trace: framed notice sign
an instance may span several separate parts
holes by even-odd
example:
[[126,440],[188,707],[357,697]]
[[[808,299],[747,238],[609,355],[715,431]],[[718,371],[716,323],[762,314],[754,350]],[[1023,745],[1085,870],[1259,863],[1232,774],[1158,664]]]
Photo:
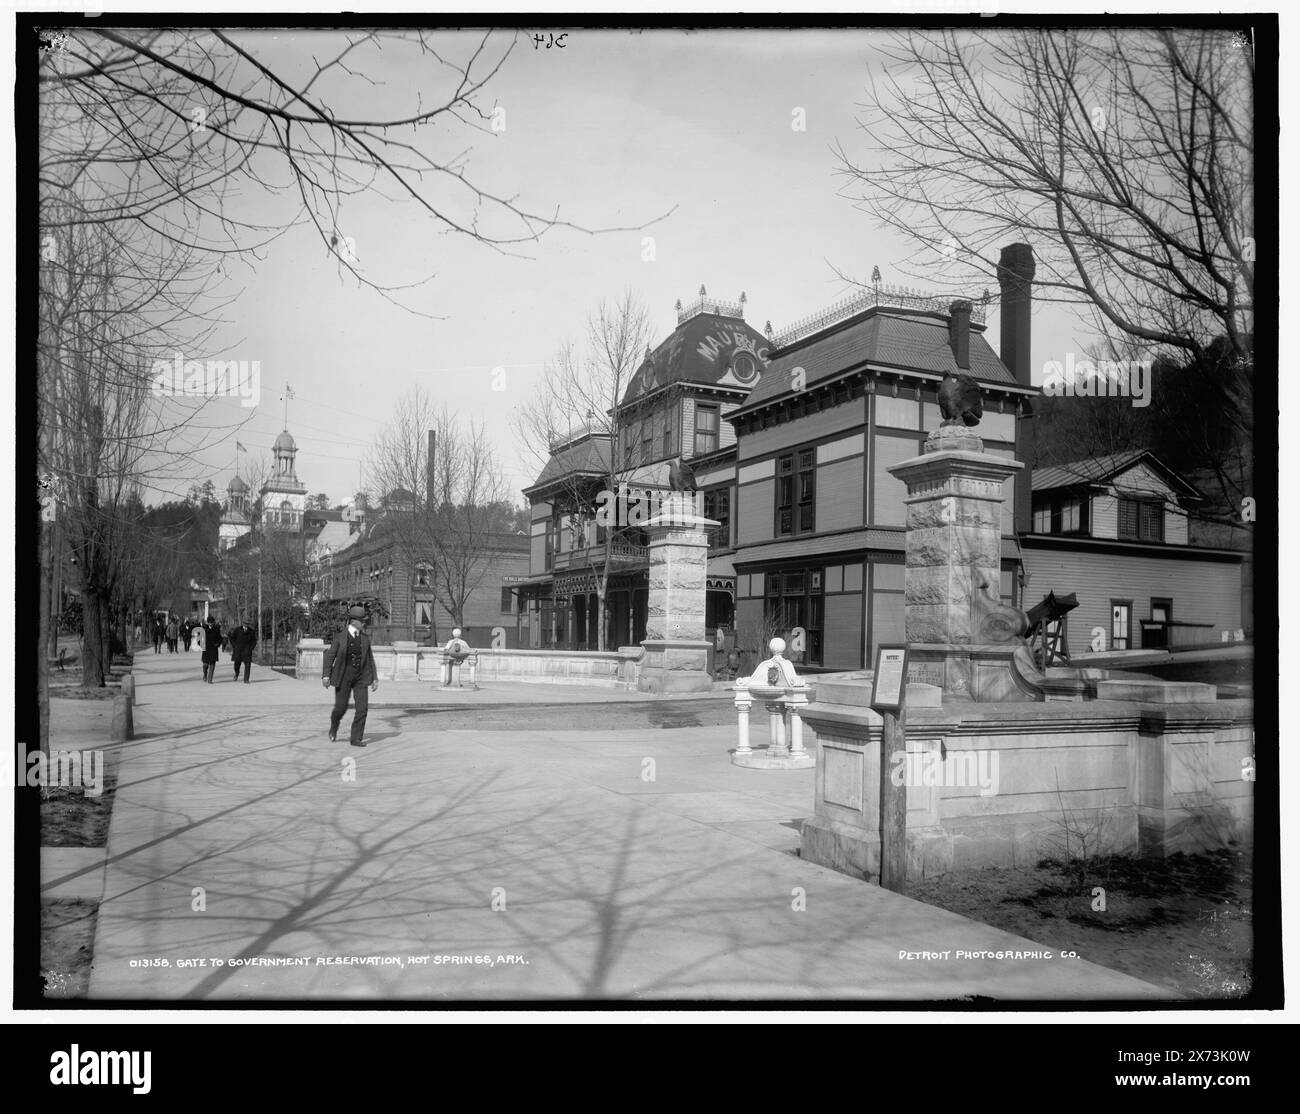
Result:
[[878,713],[888,712],[897,715],[902,711],[905,700],[905,688],[907,673],[908,653],[906,645],[901,644],[887,645],[883,644],[878,647],[875,662],[873,691],[870,707]]

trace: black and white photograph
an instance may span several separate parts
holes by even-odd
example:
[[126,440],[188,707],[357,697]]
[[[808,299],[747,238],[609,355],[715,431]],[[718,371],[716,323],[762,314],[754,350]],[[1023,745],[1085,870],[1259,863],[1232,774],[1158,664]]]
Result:
[[24,1009],[614,1009],[971,1009],[1215,1013],[1282,1007],[1277,699],[1278,23],[1276,15],[917,13],[879,17],[421,15],[20,13],[15,17],[18,365],[16,488],[13,647],[36,658],[15,661],[15,1002]]

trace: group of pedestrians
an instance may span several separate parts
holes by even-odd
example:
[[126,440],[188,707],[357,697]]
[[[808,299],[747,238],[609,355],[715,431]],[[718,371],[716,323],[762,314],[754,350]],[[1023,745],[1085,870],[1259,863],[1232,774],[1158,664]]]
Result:
[[[368,709],[368,692],[378,690],[378,681],[370,637],[364,632],[369,615],[364,607],[354,606],[349,610],[347,626],[334,637],[324,657],[322,684],[335,689],[335,699],[330,718],[328,737],[333,742],[350,702],[355,705],[349,734],[351,745],[363,748]],[[152,629],[155,653],[159,653],[165,641],[170,652],[177,652],[177,642],[183,638],[186,651],[190,649],[192,639],[197,639],[201,654],[203,683],[214,684],[221,648],[229,647],[236,682],[242,677],[244,683],[251,683],[251,663],[258,640],[258,632],[245,620],[224,635],[220,623],[212,615],[200,624],[188,619],[182,624],[173,614],[165,618],[155,617]]]
[[217,665],[223,645],[229,648],[234,669],[234,680],[239,681],[242,666],[244,683],[251,683],[250,677],[253,654],[258,640],[256,631],[247,621],[242,622],[223,637],[220,625],[214,617],[210,617],[197,629],[202,651],[201,659],[204,683],[214,683]]

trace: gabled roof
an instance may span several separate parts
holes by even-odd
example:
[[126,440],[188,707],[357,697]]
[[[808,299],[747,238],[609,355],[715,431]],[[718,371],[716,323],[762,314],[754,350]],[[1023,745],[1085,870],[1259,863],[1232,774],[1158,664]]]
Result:
[[1200,498],[1200,492],[1189,482],[1161,462],[1153,453],[1145,449],[1134,449],[1036,468],[1031,472],[1031,486],[1034,491],[1046,491],[1061,488],[1103,484],[1130,470],[1139,463],[1144,463],[1156,470],[1174,486],[1181,488],[1184,494],[1194,498]]
[[792,373],[797,366],[804,369],[804,389],[846,371],[866,365],[937,374],[965,372],[984,384],[1019,387],[1011,371],[1003,364],[984,337],[982,326],[970,325],[970,369],[958,369],[949,341],[948,320],[939,315],[873,307],[855,318],[812,335],[776,352],[761,380],[745,402],[728,416],[732,418],[752,411],[793,392]]

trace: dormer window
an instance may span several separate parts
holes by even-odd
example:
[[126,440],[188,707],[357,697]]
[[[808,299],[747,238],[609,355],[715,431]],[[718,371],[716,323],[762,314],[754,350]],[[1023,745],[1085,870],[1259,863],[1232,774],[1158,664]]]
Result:
[[1037,534],[1087,534],[1088,528],[1087,500],[1080,496],[1039,497],[1034,502],[1032,522],[1032,531]]
[[1164,542],[1164,505],[1162,500],[1154,499],[1142,499],[1121,497],[1118,501],[1118,531],[1120,539],[1148,542]]

